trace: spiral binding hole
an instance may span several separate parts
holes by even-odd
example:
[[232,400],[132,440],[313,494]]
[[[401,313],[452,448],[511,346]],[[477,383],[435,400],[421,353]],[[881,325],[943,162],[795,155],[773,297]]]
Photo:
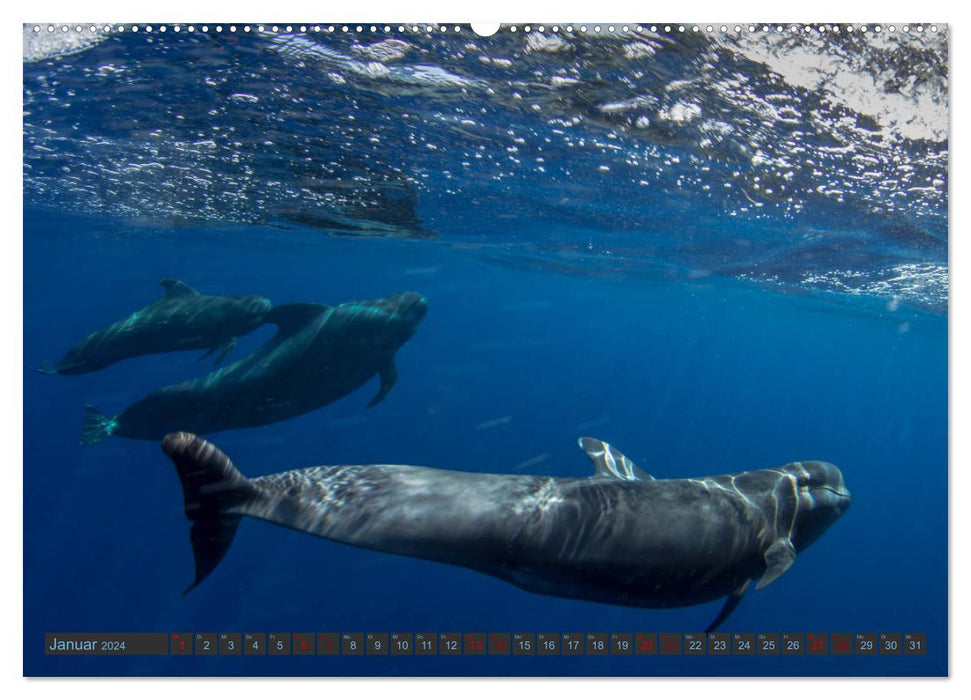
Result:
[[[740,34],[746,30],[751,34],[773,32],[778,34],[803,32],[809,34],[815,30],[822,34],[829,32],[836,34],[859,32],[861,36],[877,35],[883,32],[921,35],[938,32],[943,28],[936,25],[846,25],[764,25],[664,25],[662,29],[655,25],[649,25],[650,32],[679,33],[687,32],[712,34],[733,32]],[[171,31],[175,33],[188,32],[221,33],[227,30],[231,33],[271,32],[276,33],[281,31],[281,26],[251,25],[216,25],[211,27],[207,25],[124,25],[36,25],[29,25],[30,32],[37,33],[73,32],[79,34],[88,31],[93,34],[99,33],[126,32],[150,34]],[[598,25],[569,25],[511,25],[507,27],[510,33],[521,31],[525,33],[595,33],[643,33],[649,30],[645,25]],[[428,25],[398,25],[397,33],[448,34],[450,25],[443,24],[438,26]],[[395,29],[389,25],[339,25],[341,33],[392,33]],[[288,34],[296,30],[302,33],[334,32],[338,28],[331,24],[323,28],[319,25],[285,25],[284,29]],[[458,25],[452,25],[451,30],[458,34],[463,28]]]

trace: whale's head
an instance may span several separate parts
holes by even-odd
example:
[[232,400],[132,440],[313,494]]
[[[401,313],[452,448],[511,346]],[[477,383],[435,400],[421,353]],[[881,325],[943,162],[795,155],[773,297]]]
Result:
[[415,292],[403,292],[380,299],[345,303],[337,307],[335,315],[346,330],[349,343],[380,354],[396,351],[411,338],[427,311],[427,301],[425,297]]
[[834,465],[827,462],[817,461],[804,461],[787,466],[785,470],[794,483],[796,494],[796,511],[792,541],[798,551],[810,545],[824,532],[850,507],[851,495],[844,482],[841,471]]
[[393,295],[381,300],[388,316],[386,329],[390,343],[395,349],[399,348],[411,338],[427,311],[427,301],[425,297],[415,292],[404,292]]
[[390,315],[392,323],[398,324],[405,328],[410,329],[408,336],[412,334],[427,312],[427,299],[420,294],[413,292],[402,292],[381,300],[381,304]]

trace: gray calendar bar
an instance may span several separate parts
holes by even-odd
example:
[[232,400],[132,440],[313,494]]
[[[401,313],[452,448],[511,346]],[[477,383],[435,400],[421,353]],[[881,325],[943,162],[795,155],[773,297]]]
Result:
[[357,656],[375,659],[390,656],[502,656],[525,657],[558,656],[627,657],[633,660],[645,656],[758,656],[770,658],[788,656],[893,656],[908,657],[926,655],[928,642],[926,633],[876,632],[795,633],[791,632],[684,633],[646,632],[393,632],[246,632],[174,632],[166,633],[45,633],[45,654],[52,656],[124,656],[147,655],[193,656]]

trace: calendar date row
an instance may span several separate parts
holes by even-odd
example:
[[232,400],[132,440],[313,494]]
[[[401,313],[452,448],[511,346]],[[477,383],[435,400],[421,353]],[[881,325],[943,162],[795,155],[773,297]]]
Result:
[[418,632],[281,632],[275,633],[189,632],[183,633],[82,634],[74,633],[54,633],[45,635],[45,655],[295,656],[713,656],[905,656],[926,654],[927,634],[886,632],[828,633],[716,633],[500,632]]

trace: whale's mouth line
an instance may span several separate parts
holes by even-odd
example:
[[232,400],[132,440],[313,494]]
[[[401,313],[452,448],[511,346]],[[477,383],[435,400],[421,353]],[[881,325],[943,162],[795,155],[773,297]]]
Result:
[[851,496],[849,492],[843,492],[828,486],[817,486],[816,489],[828,491],[842,498],[850,498]]

